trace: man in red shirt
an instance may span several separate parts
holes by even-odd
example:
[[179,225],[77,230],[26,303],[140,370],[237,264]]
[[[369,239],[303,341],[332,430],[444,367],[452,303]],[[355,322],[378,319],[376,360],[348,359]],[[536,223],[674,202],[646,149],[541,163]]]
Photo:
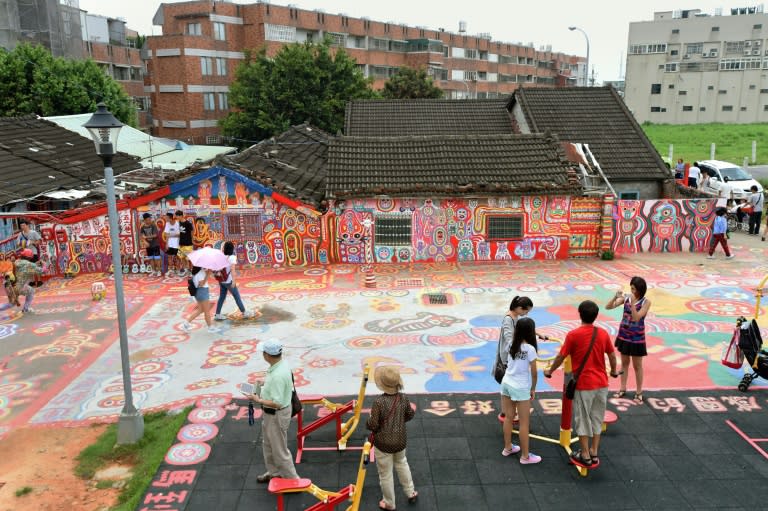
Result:
[[[597,461],[598,451],[608,392],[608,379],[605,369],[605,355],[608,355],[611,377],[618,377],[617,368],[617,361],[609,335],[603,328],[592,325],[599,314],[599,307],[594,301],[586,300],[579,305],[578,310],[582,325],[566,334],[565,341],[551,366],[543,372],[547,378],[559,367],[567,356],[571,357],[573,372],[577,372],[589,350],[589,355],[580,374],[578,374],[575,395],[573,400],[574,422],[581,449],[571,455],[574,462],[587,468]],[[590,351],[590,344],[594,333],[595,339]]]

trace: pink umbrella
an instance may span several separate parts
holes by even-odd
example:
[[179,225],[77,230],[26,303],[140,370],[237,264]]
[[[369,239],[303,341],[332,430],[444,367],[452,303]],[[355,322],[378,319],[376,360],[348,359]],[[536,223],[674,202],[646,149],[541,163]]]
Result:
[[229,265],[228,256],[224,255],[222,251],[209,247],[204,247],[189,253],[188,258],[194,266],[215,271],[221,270]]

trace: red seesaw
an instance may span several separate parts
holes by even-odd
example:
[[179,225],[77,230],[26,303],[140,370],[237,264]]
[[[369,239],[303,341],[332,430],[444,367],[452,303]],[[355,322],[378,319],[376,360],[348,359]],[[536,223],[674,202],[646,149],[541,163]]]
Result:
[[[342,451],[347,449],[347,441],[355,430],[359,422],[369,375],[370,368],[366,365],[363,370],[363,374],[358,396],[356,400],[352,400],[344,404],[334,403],[321,396],[310,396],[302,395],[301,399],[303,405],[319,404],[330,413],[315,420],[305,426],[303,422],[303,410],[297,414],[297,452],[295,460],[296,465],[301,463],[303,451],[322,451],[335,450]],[[327,424],[335,421],[337,447],[305,447],[305,441],[307,436]],[[348,420],[342,423],[342,416],[353,409],[353,416]],[[362,449],[358,447],[349,449]]]

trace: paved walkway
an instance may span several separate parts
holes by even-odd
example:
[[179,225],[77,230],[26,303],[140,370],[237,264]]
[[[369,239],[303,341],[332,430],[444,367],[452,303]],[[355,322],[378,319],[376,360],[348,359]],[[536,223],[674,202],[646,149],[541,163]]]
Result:
[[[544,458],[539,465],[520,466],[517,456],[502,458],[501,424],[496,420],[497,395],[461,394],[410,395],[418,410],[414,420],[408,423],[408,459],[419,495],[418,504],[409,506],[397,485],[398,509],[450,511],[516,509],[566,510],[583,509],[645,509],[649,510],[712,509],[763,509],[768,501],[768,398],[765,390],[745,394],[732,391],[648,392],[643,406],[626,399],[610,399],[609,408],[620,416],[603,437],[600,467],[582,478],[568,462],[563,448],[534,439],[530,449]],[[248,427],[246,409],[226,400],[206,399],[190,414],[191,422],[181,430],[180,441],[170,451],[138,509],[155,509],[152,504],[171,503],[178,511],[246,511],[276,509],[276,500],[255,477],[265,471],[261,449],[261,420]],[[355,481],[360,451],[307,451],[296,471],[325,490],[337,490]],[[531,432],[556,439],[559,431],[559,395],[551,393],[537,397]],[[360,510],[375,510],[381,497],[375,464],[370,464],[365,482]],[[309,494],[286,496],[287,510],[302,510],[318,502]],[[332,430],[320,430],[307,443],[314,446],[333,445]],[[365,437],[364,424],[353,434],[350,446],[361,445]],[[295,455],[295,420],[289,444]],[[764,439],[754,446],[744,437]]]

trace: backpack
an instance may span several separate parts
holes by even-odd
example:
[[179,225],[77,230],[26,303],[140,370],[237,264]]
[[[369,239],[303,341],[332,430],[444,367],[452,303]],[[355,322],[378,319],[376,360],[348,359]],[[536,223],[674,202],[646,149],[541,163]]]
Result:
[[194,282],[193,277],[189,277],[187,280],[187,288],[190,296],[196,296],[197,287],[195,286]]
[[229,281],[230,273],[230,268],[228,267],[217,271],[213,273],[214,278],[221,283],[225,283],[228,279]]

